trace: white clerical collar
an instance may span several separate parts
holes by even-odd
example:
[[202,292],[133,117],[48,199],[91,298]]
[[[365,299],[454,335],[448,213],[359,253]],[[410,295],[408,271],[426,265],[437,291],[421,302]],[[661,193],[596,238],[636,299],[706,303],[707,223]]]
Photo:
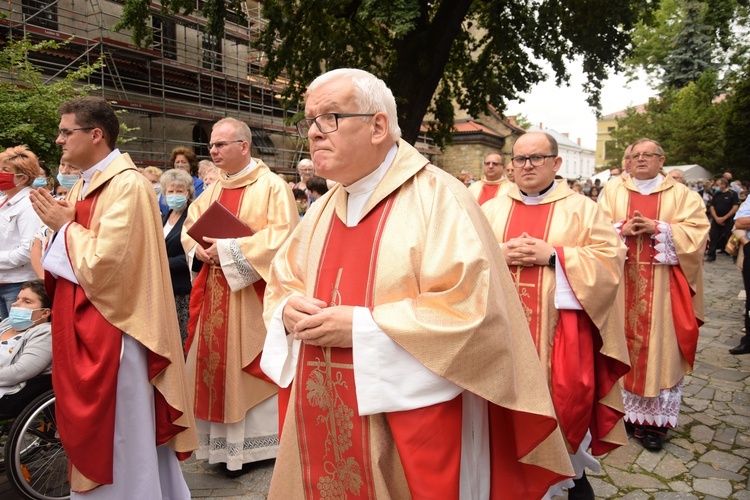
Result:
[[523,193],[519,188],[519,193],[521,197],[522,201],[525,205],[538,205],[553,191],[561,184],[561,182],[553,181],[553,185],[548,189],[540,194],[530,194]]
[[240,176],[244,174],[250,173],[258,167],[258,164],[252,157],[250,163],[239,172],[238,172],[234,174],[227,174],[226,178],[229,179]]
[[632,177],[633,182],[640,193],[644,195],[649,195],[653,192],[656,187],[660,185],[664,178],[664,176],[658,173],[657,176],[651,179],[641,180]]
[[98,171],[103,172],[115,158],[121,154],[118,148],[113,149],[106,157],[92,167],[81,172],[81,176],[84,181],[84,184],[82,189],[81,196],[85,195],[87,189],[94,175]]
[[348,186],[343,186],[349,195],[347,202],[347,219],[346,223],[348,227],[356,226],[359,221],[363,210],[376,188],[383,178],[394,160],[398,150],[397,144],[394,144],[388,152],[384,160],[377,169],[361,179]]

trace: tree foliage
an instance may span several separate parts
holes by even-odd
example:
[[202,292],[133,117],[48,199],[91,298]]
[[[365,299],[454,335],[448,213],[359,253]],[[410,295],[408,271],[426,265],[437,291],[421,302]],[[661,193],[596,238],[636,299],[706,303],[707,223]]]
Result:
[[[623,57],[630,48],[631,33],[637,22],[654,8],[652,0],[541,0],[533,2],[520,0],[264,0],[262,14],[267,23],[254,45],[266,53],[265,76],[272,81],[283,77],[288,84],[283,95],[284,103],[292,108],[300,104],[307,84],[324,71],[341,67],[355,67],[367,70],[381,77],[393,91],[399,106],[399,120],[405,140],[415,142],[426,113],[434,116],[428,127],[441,145],[454,124],[454,102],[475,117],[484,113],[488,104],[503,112],[506,103],[546,78],[543,65],[545,61],[553,68],[558,85],[569,80],[564,62],[580,56],[588,78],[585,86],[591,106],[598,107],[602,81],[610,68],[619,69]],[[133,28],[134,42],[148,41],[148,2],[144,0],[126,0],[120,27]],[[211,6],[209,22],[216,35],[223,31],[218,20],[236,0],[208,0],[202,6]],[[188,12],[194,7],[185,0],[167,0],[162,4],[167,12]]]
[[646,106],[646,113],[637,113],[635,109],[628,110],[626,116],[618,119],[618,128],[611,134],[617,143],[617,153],[621,154],[627,145],[642,137],[647,137],[657,141],[664,147],[668,165],[698,164],[713,172],[720,172],[724,167],[723,157],[725,137],[724,126],[727,103],[717,98],[719,94],[717,75],[710,71],[705,73],[696,81],[679,90],[673,89],[666,89],[659,98],[652,98]]
[[10,75],[10,79],[0,81],[0,147],[5,148],[18,145],[25,145],[46,162],[56,165],[60,154],[59,148],[55,143],[59,120],[57,110],[60,104],[69,99],[86,95],[94,87],[77,83],[88,78],[100,65],[99,61],[92,65],[82,65],[77,69],[68,71],[62,79],[44,80],[41,70],[33,65],[29,60],[29,54],[37,52],[52,51],[59,48],[60,44],[53,41],[34,43],[26,39],[8,41],[0,52],[0,71]]
[[664,71],[663,82],[665,87],[670,88],[680,89],[699,79],[701,75],[707,71],[718,69],[718,65],[713,61],[714,46],[711,28],[702,22],[704,17],[702,10],[703,6],[698,1],[692,1],[685,5],[685,18],[682,28],[675,37],[673,50],[668,54],[664,62]]
[[738,77],[732,86],[732,90],[728,99],[724,125],[725,135],[725,164],[728,169],[735,174],[735,178],[750,179],[750,141],[748,141],[748,132],[750,128],[750,63]]

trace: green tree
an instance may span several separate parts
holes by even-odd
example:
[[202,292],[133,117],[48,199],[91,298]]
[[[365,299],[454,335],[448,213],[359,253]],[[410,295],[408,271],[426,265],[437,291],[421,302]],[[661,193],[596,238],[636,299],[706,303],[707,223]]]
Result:
[[[656,5],[651,0],[595,0],[577,1],[543,0],[532,2],[521,0],[264,0],[262,14],[267,23],[254,45],[267,53],[265,76],[273,81],[282,76],[289,82],[282,96],[289,107],[298,106],[308,83],[324,71],[341,67],[355,67],[367,70],[384,79],[396,96],[399,108],[399,121],[405,140],[415,142],[425,114],[431,113],[430,131],[440,145],[449,136],[454,120],[454,102],[473,116],[482,115],[488,104],[503,112],[507,102],[546,78],[542,62],[547,61],[554,70],[558,85],[569,80],[564,61],[580,56],[588,78],[584,90],[589,93],[589,103],[598,108],[602,81],[610,68],[619,69],[623,57],[630,47],[631,33],[637,22]],[[147,0],[126,0],[121,26],[133,28],[134,42],[149,41],[146,23],[149,13]],[[163,5],[166,11],[176,12],[186,10],[187,0],[170,0]],[[237,0],[226,1],[222,12],[221,0],[209,0],[217,17],[226,12],[226,6],[234,5]]]
[[713,61],[713,54],[715,45],[710,26],[703,23],[703,5],[696,1],[692,1],[685,5],[685,17],[683,26],[674,39],[674,48],[667,56],[664,62],[664,71],[663,82],[665,87],[680,89],[699,79],[701,75],[707,71],[716,70],[718,65]]
[[59,147],[55,143],[59,120],[57,110],[60,104],[68,99],[83,96],[94,87],[77,83],[89,77],[100,65],[98,62],[92,65],[82,65],[78,69],[70,71],[63,78],[54,80],[44,80],[41,70],[31,64],[29,57],[30,53],[59,49],[60,44],[53,41],[34,43],[26,39],[8,41],[0,52],[0,71],[10,76],[0,82],[0,145],[2,149],[17,145],[25,145],[41,158],[50,164],[56,165],[60,155]]
[[748,132],[750,128],[750,65],[748,65],[738,77],[732,88],[728,98],[724,124],[725,146],[725,166],[733,172],[736,178],[743,179],[750,179],[750,141],[748,141]]

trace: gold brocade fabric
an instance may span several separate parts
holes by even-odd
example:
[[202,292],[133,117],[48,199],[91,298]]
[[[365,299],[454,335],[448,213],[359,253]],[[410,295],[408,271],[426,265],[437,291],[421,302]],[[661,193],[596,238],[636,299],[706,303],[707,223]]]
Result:
[[[383,230],[377,267],[374,271],[373,319],[387,335],[436,374],[494,404],[513,410],[550,416],[554,413],[541,366],[509,272],[487,221],[465,187],[447,173],[433,166],[410,145],[401,140],[395,160],[365,206],[362,218],[387,196],[398,190],[390,217]],[[312,296],[324,241],[333,217],[346,221],[347,193],[339,184],[317,201],[274,260],[271,278],[266,289],[264,315],[267,322],[280,303],[292,294]],[[571,470],[562,434],[557,430],[521,460],[564,474]],[[281,467],[283,456],[294,456],[295,451],[287,448],[297,441],[283,436],[271,491],[274,498],[293,498],[297,473]],[[294,410],[290,407],[284,432],[294,425],[289,419]]]
[[[564,272],[577,299],[600,333],[603,344],[600,350],[602,354],[626,364],[630,364],[623,323],[624,317],[620,283],[625,260],[626,248],[615,230],[593,201],[572,191],[564,180],[544,198],[541,204],[555,204],[551,217],[547,242],[554,247],[562,247],[564,256]],[[554,301],[556,287],[555,268],[543,267],[542,289],[538,296],[541,301],[541,341],[538,349],[549,381],[551,372],[551,356],[559,314]],[[522,200],[517,186],[512,186],[505,196],[488,201],[482,207],[499,242],[504,244],[505,232],[513,202]],[[600,403],[624,413],[620,386],[618,382]],[[606,440],[623,444],[627,443],[623,427],[617,426]]]
[[[90,301],[110,323],[142,344],[150,351],[171,361],[168,367],[150,381],[165,398],[169,405],[183,414],[174,423],[187,429],[166,443],[178,452],[190,452],[198,447],[192,408],[192,396],[187,385],[180,337],[163,234],[161,218],[153,189],[148,181],[139,173],[128,155],[124,154],[114,159],[104,171],[95,173],[86,192],[87,197],[99,192],[99,197],[92,210],[90,230],[78,224],[70,224],[66,232],[68,253],[75,275]],[[79,182],[70,191],[67,198],[71,202],[80,198],[83,182]],[[129,197],[121,197],[122,192],[127,192]]]
[[[254,231],[253,236],[238,238],[238,244],[244,258],[264,280],[268,279],[271,261],[282,244],[289,236],[300,220],[290,187],[258,160],[258,167],[250,172],[230,179],[222,178],[211,186],[190,205],[182,233],[182,243],[187,255],[197,243],[186,233],[208,207],[218,199],[222,189],[245,188],[238,217]],[[228,330],[226,354],[226,379],[224,405],[224,423],[238,422],[244,418],[248,410],[277,393],[276,386],[252,376],[243,369],[252,363],[261,352],[266,337],[266,328],[263,322],[263,305],[252,285],[229,293],[228,315],[215,320],[228,322]],[[193,341],[187,358],[188,380],[192,388],[195,381],[197,341]],[[202,334],[199,325],[196,337]]]
[[[692,301],[695,316],[701,323],[704,317],[703,308],[703,266],[702,261],[708,235],[709,223],[705,214],[705,208],[700,197],[683,185],[674,181],[671,177],[667,176],[651,195],[655,196],[661,192],[658,220],[669,224],[674,238],[674,245],[680,268],[683,272],[693,293]],[[675,386],[692,368],[680,352],[672,319],[669,270],[668,265],[654,265],[653,310],[648,360],[646,366],[646,383],[643,397],[656,397],[661,389],[667,389]],[[614,224],[627,220],[631,194],[638,191],[632,179],[628,178],[625,182],[614,183],[600,201],[599,205],[606,217]]]
[[488,181],[486,178],[482,177],[482,179],[471,184],[468,188],[469,191],[475,200],[478,200],[481,194],[484,185],[500,185],[497,191],[495,196],[496,198],[501,196],[507,192],[513,184],[511,183],[504,177],[497,181]]

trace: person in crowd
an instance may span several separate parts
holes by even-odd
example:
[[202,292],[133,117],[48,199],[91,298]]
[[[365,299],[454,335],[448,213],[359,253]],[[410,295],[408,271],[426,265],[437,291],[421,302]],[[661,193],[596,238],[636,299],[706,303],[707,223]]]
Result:
[[160,179],[163,172],[160,168],[154,166],[150,166],[143,169],[141,173],[150,183],[154,191],[159,199],[160,204],[164,203],[161,188]]
[[39,169],[37,177],[34,180],[31,187],[34,189],[43,188],[53,192],[53,179],[48,168],[40,159],[39,164]]
[[676,168],[669,171],[668,174],[671,177],[677,182],[684,185],[687,185],[683,173],[680,169]]
[[295,200],[300,218],[301,219],[305,214],[307,210],[309,203],[308,197],[304,190],[294,188],[292,190]]
[[31,187],[39,172],[39,164],[36,155],[24,146],[9,147],[0,154],[0,230],[0,319],[6,319],[13,304],[16,300],[21,288],[21,284],[36,277],[31,264],[31,250],[32,242],[41,224],[40,218],[33,210],[29,198]]
[[599,188],[595,186],[592,186],[589,190],[588,196],[595,201],[598,199],[599,195]]
[[204,171],[204,175],[203,179],[204,185],[204,191],[210,186],[216,182],[220,178],[221,174],[221,170],[214,166]]
[[702,203],[687,187],[660,173],[666,157],[662,148],[655,140],[641,139],[633,144],[631,155],[633,166],[630,177],[624,182],[617,183],[599,203],[601,209],[623,237],[628,248],[624,274],[625,328],[632,368],[623,381],[623,394],[627,421],[631,424],[635,436],[650,450],[661,450],[668,427],[677,427],[684,375],[692,370],[696,351],[699,325],[703,323],[703,285],[702,258],[709,226]]
[[305,191],[309,194],[309,189],[307,183],[315,174],[315,168],[311,159],[306,158],[299,161],[297,166],[297,170],[299,175],[300,180],[291,187],[297,189],[301,189]]
[[[617,299],[627,249],[617,233],[592,200],[574,194],[565,181],[553,180],[563,161],[558,155],[558,144],[552,135],[531,131],[518,138],[513,147],[512,164],[515,170],[516,183],[505,195],[489,201],[482,206],[501,248],[516,285],[537,350],[544,366],[557,416],[569,447],[576,476],[575,484],[568,492],[568,498],[594,499],[593,490],[585,477],[584,466],[600,473],[601,466],[587,451],[590,445],[593,455],[601,455],[627,443],[623,420],[624,412],[619,379],[629,371],[629,356],[623,328],[623,306]],[[557,489],[549,494],[562,494]]]
[[750,353],[750,320],[750,245],[747,244],[750,242],[750,200],[745,200],[736,213],[734,217],[734,225],[735,229],[732,233],[740,240],[741,246],[736,263],[742,274],[745,293],[745,303],[744,326],[742,330],[744,334],[740,340],[739,345],[728,350],[730,354],[737,355],[746,354]]
[[460,173],[455,175],[455,177],[467,187],[467,188],[472,185],[472,177],[470,173],[466,172],[462,172]]
[[186,257],[181,242],[182,227],[187,216],[187,210],[194,198],[194,184],[192,178],[186,171],[179,169],[170,169],[163,173],[160,179],[161,191],[164,195],[169,211],[162,218],[164,236],[169,264],[170,274],[174,296],[181,339],[183,346],[187,339],[187,331],[191,285],[191,276]]
[[584,193],[582,185],[577,181],[572,182],[571,190],[574,192],[578,194],[584,195]]
[[[190,387],[194,394],[194,408],[200,443],[196,456],[212,463],[223,463],[224,472],[231,477],[247,472],[253,462],[275,457],[278,449],[277,386],[267,379],[257,367],[266,333],[262,315],[262,298],[272,258],[299,222],[298,212],[289,186],[278,178],[265,164],[251,157],[252,132],[244,122],[231,118],[215,122],[211,136],[210,152],[215,165],[227,173],[189,207],[187,218],[183,226],[182,242],[191,270],[196,259],[204,263],[194,282],[191,295],[187,367]],[[187,233],[212,204],[219,202],[251,229],[253,234],[219,238],[206,234],[199,243]]]
[[515,183],[515,173],[513,167],[513,165],[509,163],[509,164],[505,166],[505,176],[509,183]]
[[[614,168],[610,170],[610,180],[612,180],[612,170],[616,172],[621,171],[619,175],[619,179],[621,182],[625,182],[632,172],[633,164],[631,156],[632,148],[632,144],[625,148],[621,162],[621,169]],[[607,196],[607,192],[615,188],[617,183],[607,181],[604,186],[598,187],[598,197],[593,199],[598,201]]]
[[726,179],[720,178],[717,182],[720,188],[719,192],[715,193],[708,207],[711,218],[709,237],[709,245],[705,260],[710,262],[716,260],[716,253],[718,249],[723,249],[732,230],[733,224],[733,217],[739,208],[740,202],[737,194],[729,188],[729,184]]
[[0,322],[0,418],[16,417],[35,398],[51,388],[52,349],[50,320],[51,304],[41,280],[33,280],[22,283],[17,299],[12,305],[9,317]]
[[[202,180],[204,180],[205,174],[212,169],[216,168],[213,162],[207,159],[203,159],[198,162],[198,177]],[[204,182],[204,189],[205,187],[205,180]]]
[[193,177],[195,197],[200,196],[204,189],[204,184],[199,175],[198,159],[194,152],[188,148],[180,146],[173,149],[170,156],[169,165],[187,172]]
[[343,496],[357,489],[370,498],[528,498],[541,497],[549,485],[572,473],[537,356],[526,325],[511,279],[488,224],[470,193],[451,175],[433,165],[400,137],[395,99],[383,81],[360,69],[339,69],[321,75],[308,87],[304,118],[296,125],[301,136],[308,139],[318,174],[339,183],[315,204],[274,259],[263,310],[269,328],[261,362],[261,369],[282,388],[288,402],[279,406],[284,426],[269,497],[303,499],[320,490]]
[[509,183],[503,176],[505,169],[502,154],[493,152],[487,155],[483,161],[483,176],[481,180],[472,184],[469,188],[469,191],[476,200],[481,205],[491,199],[501,195],[507,190]]
[[308,199],[310,205],[320,198],[329,191],[329,189],[326,180],[321,177],[314,176],[307,182],[308,192]]
[[65,194],[77,183],[81,176],[80,170],[78,168],[63,161],[60,161],[58,168],[58,172],[56,179],[61,187],[65,190]]
[[154,498],[187,499],[191,497],[177,460],[187,458],[198,445],[186,382],[184,364],[161,222],[151,184],[137,171],[128,154],[123,154],[115,147],[120,128],[116,114],[105,99],[91,96],[65,101],[59,108],[60,119],[57,143],[62,149],[62,160],[81,169],[82,181],[75,184],[64,201],[56,200],[44,189],[34,190],[30,195],[33,208],[53,233],[42,262],[51,287],[54,313],[52,317],[54,371],[52,376],[56,397],[55,409],[60,438],[70,463],[69,476],[73,499]]

